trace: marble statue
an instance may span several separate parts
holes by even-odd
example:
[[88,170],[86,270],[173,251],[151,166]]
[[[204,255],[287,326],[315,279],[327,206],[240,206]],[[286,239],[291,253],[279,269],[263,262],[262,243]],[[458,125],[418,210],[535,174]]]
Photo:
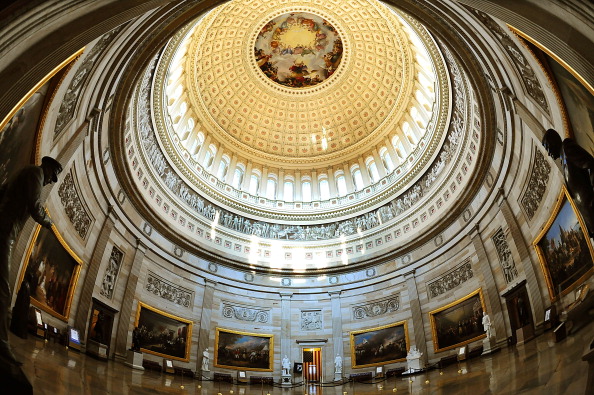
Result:
[[487,339],[489,339],[494,336],[493,335],[493,331],[491,321],[489,315],[484,312],[483,311],[483,316],[482,321],[483,327],[486,333]]
[[342,373],[342,359],[340,355],[338,353],[335,358],[334,364],[335,366],[335,373]]
[[290,375],[290,369],[291,365],[290,361],[287,356],[286,354],[282,360],[282,375]]
[[10,264],[12,249],[20,232],[28,218],[32,217],[35,221],[47,228],[51,228],[52,222],[45,212],[40,200],[41,193],[44,186],[57,182],[58,176],[62,169],[61,163],[52,158],[47,156],[42,158],[41,166],[28,166],[22,169],[0,187],[0,320],[0,358],[11,364],[21,365],[22,363],[16,359],[10,348],[8,337],[8,318],[11,299],[11,295],[9,282]]
[[406,358],[407,359],[407,363],[408,369],[405,373],[414,373],[417,371],[422,370],[420,359],[422,355],[422,351],[421,353],[414,344],[409,350],[409,351]]
[[560,135],[553,129],[548,129],[545,133],[542,140],[542,144],[550,156],[555,160],[561,158],[562,171],[566,187],[585,223],[590,237],[594,237],[594,157],[572,139],[570,138],[561,139]]
[[210,358],[208,348],[207,348],[203,351],[202,368],[201,370],[204,372],[209,372],[209,364]]

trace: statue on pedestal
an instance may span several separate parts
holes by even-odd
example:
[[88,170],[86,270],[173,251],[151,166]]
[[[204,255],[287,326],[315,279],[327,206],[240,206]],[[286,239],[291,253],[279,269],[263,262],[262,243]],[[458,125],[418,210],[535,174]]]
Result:
[[335,373],[342,373],[342,359],[340,355],[338,353],[335,358],[334,364],[335,366]]
[[493,331],[493,330],[490,318],[486,313],[487,312],[483,312],[483,315],[482,322],[484,330],[486,333],[487,339],[489,339],[494,336]]
[[9,273],[10,273],[10,264],[13,247],[19,234],[28,218],[32,217],[36,222],[49,229],[52,225],[52,221],[47,215],[40,201],[43,186],[57,182],[58,176],[62,169],[61,164],[53,158],[47,156],[42,158],[41,166],[27,166],[21,170],[0,187],[0,333],[0,359],[9,364],[23,365],[15,357],[10,348],[8,337],[8,319],[11,297]]
[[290,361],[287,356],[286,354],[282,360],[282,375],[285,376],[290,375],[290,369],[291,365]]
[[202,367],[202,371],[205,372],[209,372],[209,364],[210,358],[208,348],[206,348],[203,352]]
[[409,373],[413,373],[422,369],[420,363],[420,359],[422,355],[422,351],[421,353],[416,347],[416,345],[412,345],[406,357],[407,361],[408,368],[407,372]]
[[555,160],[559,158],[561,159],[562,170],[566,187],[585,223],[590,237],[594,237],[594,157],[572,139],[568,138],[562,140],[559,134],[553,129],[548,129],[545,133],[542,140],[542,144],[550,156]]

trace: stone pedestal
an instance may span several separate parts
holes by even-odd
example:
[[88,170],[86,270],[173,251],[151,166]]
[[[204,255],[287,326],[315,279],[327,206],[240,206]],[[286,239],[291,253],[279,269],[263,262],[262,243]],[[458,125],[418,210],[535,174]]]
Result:
[[491,337],[492,338],[487,338],[483,339],[483,351],[481,355],[487,355],[492,353],[498,350],[500,348],[496,345],[496,341],[495,338]]
[[342,379],[342,372],[335,372],[334,379],[334,381],[342,381],[343,377]]
[[285,386],[289,387],[292,386],[292,378],[291,374],[283,374],[281,378],[281,384],[283,387]]
[[145,369],[142,365],[143,359],[143,355],[141,352],[137,352],[130,350],[127,353],[126,363],[125,361],[124,363],[125,365],[130,367],[134,369],[143,370]]
[[212,372],[208,370],[202,370],[200,373],[200,379],[209,380],[211,380],[212,376]]
[[407,370],[402,374],[413,374],[422,370],[421,361],[421,355],[412,358],[408,358],[407,356]]

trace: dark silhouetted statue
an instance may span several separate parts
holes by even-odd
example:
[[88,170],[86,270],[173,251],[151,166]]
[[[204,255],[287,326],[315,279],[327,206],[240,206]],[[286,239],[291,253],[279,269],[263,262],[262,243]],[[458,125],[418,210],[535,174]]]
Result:
[[11,296],[9,280],[10,263],[13,246],[20,232],[28,218],[32,217],[38,223],[47,228],[51,228],[52,222],[46,213],[40,201],[40,197],[43,186],[56,182],[58,174],[63,170],[59,162],[48,156],[42,158],[41,166],[27,166],[18,172],[0,187],[0,359],[8,363],[20,365],[11,350],[8,339],[8,317]]
[[561,158],[562,169],[566,187],[585,223],[590,237],[594,237],[594,157],[572,139],[568,138],[562,140],[559,134],[553,129],[548,129],[543,136],[542,143],[549,155],[554,159]]
[[31,285],[33,281],[33,275],[28,271],[25,275],[18,292],[16,301],[13,307],[10,326],[10,330],[16,335],[22,338],[27,338],[27,333],[29,313],[31,289]]

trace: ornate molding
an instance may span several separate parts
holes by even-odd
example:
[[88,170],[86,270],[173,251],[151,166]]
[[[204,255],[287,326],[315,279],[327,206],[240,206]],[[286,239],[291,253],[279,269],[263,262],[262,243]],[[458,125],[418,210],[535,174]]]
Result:
[[161,277],[150,271],[149,270],[145,286],[145,290],[164,299],[186,308],[191,308],[192,302],[194,298],[194,292],[190,290],[165,280]]
[[123,258],[124,253],[115,246],[113,246],[107,266],[102,281],[100,294],[104,296],[109,299],[112,299],[117,279],[118,274],[120,269]]
[[443,275],[427,284],[428,291],[430,299],[443,294],[459,286],[463,283],[473,277],[473,273],[470,261],[469,259]]
[[312,331],[319,330],[323,329],[323,316],[321,310],[302,310],[300,317],[300,325],[302,331]]
[[68,123],[74,116],[77,101],[83,86],[91,73],[90,73],[99,57],[118,34],[122,30],[124,25],[118,27],[103,35],[84,58],[83,62],[77,70],[67,89],[62,102],[60,106],[54,130],[54,139],[63,131]]
[[512,254],[506,239],[505,234],[501,226],[497,231],[492,237],[493,242],[494,242],[503,271],[504,277],[506,282],[510,283],[517,278],[518,274],[515,263],[512,257]]
[[227,302],[223,302],[222,309],[222,315],[226,318],[231,318],[243,321],[257,322],[262,323],[268,323],[270,319],[270,311],[267,309],[255,308],[238,305]]
[[518,71],[520,75],[526,91],[546,113],[549,113],[549,106],[541,85],[533,69],[530,65],[528,61],[514,41],[500,25],[488,15],[474,8],[467,7],[481,22],[498,41],[505,51]]
[[393,312],[398,310],[400,306],[399,302],[399,294],[388,298],[371,302],[367,304],[352,307],[353,317],[356,320],[364,319],[370,317],[374,317],[388,313]]
[[73,171],[72,169],[64,178],[58,190],[58,194],[64,207],[66,214],[73,225],[78,235],[85,241],[94,219],[87,212],[74,181]]
[[535,147],[535,152],[534,163],[532,167],[527,187],[524,192],[520,200],[520,204],[528,219],[531,220],[539,206],[546,191],[546,187],[548,183],[550,174],[551,167],[547,160],[540,150]]

